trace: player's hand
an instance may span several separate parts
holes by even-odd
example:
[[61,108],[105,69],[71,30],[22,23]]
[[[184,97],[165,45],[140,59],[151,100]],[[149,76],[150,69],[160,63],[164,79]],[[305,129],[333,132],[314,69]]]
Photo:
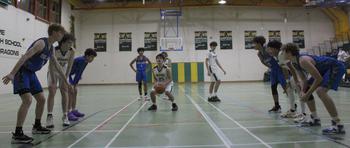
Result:
[[226,75],[226,71],[224,69],[223,71],[224,75]]
[[2,78],[3,83],[6,85],[12,80],[14,79],[14,75],[13,74],[10,74],[6,75],[6,76]]
[[210,72],[207,72],[207,75],[210,76]]

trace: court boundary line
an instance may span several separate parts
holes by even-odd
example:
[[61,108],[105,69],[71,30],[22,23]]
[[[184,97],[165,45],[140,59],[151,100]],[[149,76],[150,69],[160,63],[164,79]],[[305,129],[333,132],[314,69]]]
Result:
[[104,148],[108,148],[117,138],[121,133],[122,132],[124,131],[129,124],[136,116],[147,103],[146,100],[133,115],[123,126],[114,136],[107,144],[107,145],[104,146]]
[[192,97],[187,94],[186,93],[185,89],[183,87],[179,86],[179,87],[184,93],[186,97],[187,98],[188,98],[195,107],[201,114],[208,123],[210,126],[214,131],[220,139],[224,144],[225,147],[230,148],[232,144],[233,144],[223,132],[219,128],[213,121],[203,110],[193,99]]
[[197,93],[196,95],[200,97],[200,99],[204,100],[207,104],[209,104],[224,116],[236,124],[240,127],[250,135],[254,137],[254,138],[260,142],[265,146],[269,148],[273,148],[271,146],[267,144],[267,143],[251,132],[246,128],[235,120],[229,116],[224,112],[220,109],[211,103],[204,99],[205,98]]
[[67,147],[67,148],[71,148],[72,147],[78,143],[86,137],[95,131],[99,128],[106,124],[108,122],[116,116],[121,112],[132,104],[136,102],[138,100],[136,99],[135,99],[129,103],[121,109],[111,115],[106,119],[99,124],[94,128],[89,131],[89,132],[85,134],[74,142]]

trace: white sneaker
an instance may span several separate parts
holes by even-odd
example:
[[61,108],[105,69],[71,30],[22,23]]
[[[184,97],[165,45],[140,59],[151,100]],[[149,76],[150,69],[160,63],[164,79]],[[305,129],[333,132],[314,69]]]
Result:
[[293,121],[296,123],[299,123],[305,120],[306,118],[306,116],[302,113],[298,114],[297,113],[294,117]]
[[52,114],[48,114],[47,117],[46,124],[46,128],[54,128],[53,119],[53,115]]
[[147,97],[149,96],[145,96],[143,97],[145,101],[149,101],[151,100]]
[[280,115],[281,118],[294,118],[294,117],[296,114],[295,110],[294,112],[293,112],[289,110],[288,111]]
[[69,126],[70,125],[70,121],[68,120],[68,116],[63,116],[62,118],[63,124],[63,126]]
[[141,96],[143,95],[139,96],[138,101],[142,101],[143,100],[143,96]]

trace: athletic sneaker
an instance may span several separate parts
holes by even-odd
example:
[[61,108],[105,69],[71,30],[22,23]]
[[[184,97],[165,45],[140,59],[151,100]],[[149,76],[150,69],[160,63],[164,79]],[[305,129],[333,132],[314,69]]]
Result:
[[292,112],[293,111],[289,110],[288,111],[280,115],[281,118],[294,118],[296,114],[296,111]]
[[46,128],[54,128],[53,119],[53,115],[52,114],[48,114],[47,116],[46,123]]
[[281,112],[281,108],[278,104],[278,106],[275,106],[267,112],[271,113],[280,113]]
[[23,130],[22,132],[17,134],[13,133],[12,134],[12,138],[11,143],[14,144],[26,144],[30,143],[34,140],[33,138],[28,136],[24,134],[23,135]]
[[63,124],[63,126],[69,126],[70,124],[70,120],[69,122],[68,116],[64,115],[62,118]]
[[73,110],[72,113],[77,117],[84,117],[85,115],[85,114],[80,112],[77,110]]
[[150,101],[150,97],[149,99],[148,96],[145,95],[143,98],[144,98],[144,101]]
[[156,111],[157,109],[157,105],[153,104],[147,109],[151,111]]
[[214,102],[221,102],[221,100],[216,96],[214,96],[213,99]]
[[41,126],[41,125],[39,126],[33,126],[32,130],[32,134],[48,134],[52,131],[48,129]]
[[306,117],[306,115],[302,113],[298,114],[297,113],[294,117],[293,121],[295,122],[293,123],[299,123],[303,121],[304,121],[304,120]]
[[178,107],[176,103],[172,103],[172,111],[177,111],[178,109]]
[[346,133],[344,129],[344,125],[338,124],[336,124],[336,122],[332,120],[332,125],[329,127],[322,130],[322,133],[325,135],[329,135],[340,134],[344,134]]
[[310,118],[307,118],[307,117],[302,121],[300,122],[300,126],[303,127],[317,126],[321,126],[321,122],[319,118],[313,118],[310,114]]
[[143,100],[143,98],[141,94],[138,98],[138,102],[139,101]]
[[68,115],[68,120],[71,121],[77,121],[79,118],[75,116],[72,112],[69,112]]
[[215,102],[214,97],[208,97],[208,102]]

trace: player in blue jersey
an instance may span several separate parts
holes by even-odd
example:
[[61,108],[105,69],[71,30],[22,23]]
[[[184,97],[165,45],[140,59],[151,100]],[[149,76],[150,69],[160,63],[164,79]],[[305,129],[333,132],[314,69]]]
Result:
[[74,62],[69,75],[69,80],[70,86],[71,84],[73,88],[69,90],[69,103],[68,107],[69,111],[68,116],[68,120],[73,121],[77,121],[79,117],[83,117],[86,115],[85,114],[80,112],[76,109],[77,91],[77,87],[83,73],[87,65],[92,62],[97,55],[96,51],[93,49],[89,48],[87,49],[86,49],[83,56],[76,57],[74,60]]
[[[253,43],[255,44],[255,50],[259,50],[257,54],[262,64],[269,68],[270,69],[272,68],[271,61],[274,58],[269,54],[264,46],[266,42],[266,41],[265,37],[261,36],[258,36],[253,39]],[[268,112],[278,113],[281,112],[281,106],[280,108],[278,93],[277,88],[277,84],[273,84],[276,83],[272,81],[276,80],[278,79],[273,79],[271,82],[271,90],[274,102],[274,105]],[[282,86],[285,84],[281,84]],[[285,80],[284,82],[281,83],[285,83]]]
[[[136,74],[136,80],[138,84],[138,89],[140,97],[139,99],[141,100],[143,99],[148,100],[147,97],[147,76],[146,74],[147,64],[151,64],[151,61],[145,56],[144,55],[144,48],[138,48],[137,51],[139,55],[134,59],[129,64],[132,69]],[[144,98],[142,95],[142,84],[144,88]],[[133,65],[136,61],[136,70]]]
[[316,92],[326,108],[332,119],[331,123],[332,123],[331,127],[327,128],[323,130],[323,134],[345,134],[344,127],[340,119],[335,105],[331,97],[327,94],[330,89],[337,90],[340,82],[345,72],[345,68],[343,64],[339,61],[335,59],[324,56],[319,56],[305,55],[299,54],[299,49],[296,45],[292,43],[288,43],[283,49],[285,52],[285,58],[296,64],[296,69],[299,71],[303,71],[308,73],[312,76],[308,81],[305,76],[299,75],[301,79],[301,85],[303,91],[308,84],[311,87],[305,92],[301,92],[301,101],[307,102],[313,92]]
[[45,97],[40,83],[35,73],[41,69],[47,62],[51,57],[54,65],[58,70],[60,77],[65,80],[64,83],[68,84],[66,77],[56,58],[55,57],[55,53],[52,44],[56,42],[61,40],[65,32],[64,28],[61,25],[53,24],[48,27],[48,33],[49,37],[40,38],[32,43],[26,52],[18,61],[12,70],[9,74],[2,78],[4,84],[8,84],[11,80],[14,87],[14,94],[19,94],[21,98],[22,102],[17,113],[17,120],[15,133],[13,133],[12,139],[12,143],[31,143],[34,139],[24,134],[22,129],[27,113],[32,101],[32,96],[36,99],[35,118],[35,122],[32,131],[33,134],[47,134],[51,131],[41,126],[41,119],[44,109],[45,101]]

